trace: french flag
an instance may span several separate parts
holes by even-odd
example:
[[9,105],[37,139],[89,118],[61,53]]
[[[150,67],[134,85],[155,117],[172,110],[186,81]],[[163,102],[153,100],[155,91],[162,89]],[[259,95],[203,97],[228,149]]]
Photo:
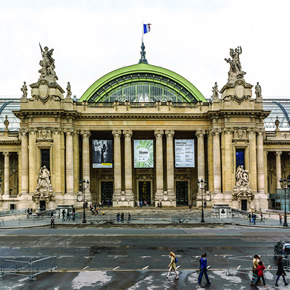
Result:
[[145,35],[147,33],[150,32],[150,28],[151,24],[143,24],[143,31]]

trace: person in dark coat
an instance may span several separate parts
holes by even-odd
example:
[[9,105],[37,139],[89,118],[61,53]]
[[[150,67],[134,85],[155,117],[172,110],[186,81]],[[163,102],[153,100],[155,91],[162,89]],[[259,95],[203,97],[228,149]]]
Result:
[[281,255],[278,259],[277,263],[278,267],[276,275],[277,275],[276,283],[275,286],[279,286],[278,283],[278,281],[281,275],[283,278],[283,279],[285,286],[289,284],[287,283],[285,278],[286,274],[283,267],[283,258]]

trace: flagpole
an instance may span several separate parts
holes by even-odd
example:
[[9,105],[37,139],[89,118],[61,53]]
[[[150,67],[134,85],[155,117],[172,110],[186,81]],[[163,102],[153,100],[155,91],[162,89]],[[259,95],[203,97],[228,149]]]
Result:
[[141,38],[142,42],[143,43],[144,29],[144,24],[142,19],[142,40]]

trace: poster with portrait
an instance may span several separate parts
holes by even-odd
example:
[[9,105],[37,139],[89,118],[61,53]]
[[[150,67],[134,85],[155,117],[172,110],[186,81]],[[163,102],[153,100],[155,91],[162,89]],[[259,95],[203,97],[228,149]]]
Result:
[[191,168],[195,167],[194,150],[194,139],[175,139],[175,167],[178,168]]
[[92,141],[93,155],[93,168],[112,168],[112,140],[94,140]]
[[153,140],[134,140],[134,168],[153,168],[154,166],[154,157],[153,144]]

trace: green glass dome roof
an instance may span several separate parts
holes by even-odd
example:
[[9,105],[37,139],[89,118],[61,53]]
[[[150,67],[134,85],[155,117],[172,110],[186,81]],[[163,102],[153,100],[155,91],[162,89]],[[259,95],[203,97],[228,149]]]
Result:
[[197,88],[186,79],[174,72],[164,68],[143,63],[140,63],[115,70],[103,76],[90,86],[82,96],[79,101],[96,102],[110,102],[117,101],[122,102],[126,101],[135,102],[154,102],[158,101],[165,102],[169,101],[176,102],[187,102],[191,103],[202,102],[207,102],[207,101]]

